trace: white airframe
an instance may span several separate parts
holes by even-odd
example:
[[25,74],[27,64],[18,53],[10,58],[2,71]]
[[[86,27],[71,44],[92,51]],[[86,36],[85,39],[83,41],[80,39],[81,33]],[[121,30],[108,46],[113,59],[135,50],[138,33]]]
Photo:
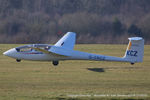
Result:
[[55,45],[41,44],[35,44],[27,45],[19,47],[13,48],[3,53],[5,55],[16,59],[17,62],[20,62],[21,60],[25,60],[44,61],[52,61],[53,65],[58,65],[60,60],[85,60],[104,61],[111,61],[124,62],[128,62],[132,64],[136,63],[137,62],[141,62],[143,61],[144,45],[144,39],[141,37],[135,37],[129,38],[129,43],[126,51],[124,57],[117,57],[101,55],[90,53],[82,52],[73,50],[74,48],[76,37],[76,33],[72,32],[67,32]]

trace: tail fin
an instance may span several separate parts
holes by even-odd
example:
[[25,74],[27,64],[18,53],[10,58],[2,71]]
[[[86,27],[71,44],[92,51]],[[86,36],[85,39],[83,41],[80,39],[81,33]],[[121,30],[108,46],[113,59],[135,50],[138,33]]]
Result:
[[144,39],[141,37],[133,37],[131,38],[127,38],[129,39],[129,43],[125,54],[124,59],[128,61],[129,63],[130,61],[132,65],[133,64],[136,62],[142,62],[143,61],[144,49]]

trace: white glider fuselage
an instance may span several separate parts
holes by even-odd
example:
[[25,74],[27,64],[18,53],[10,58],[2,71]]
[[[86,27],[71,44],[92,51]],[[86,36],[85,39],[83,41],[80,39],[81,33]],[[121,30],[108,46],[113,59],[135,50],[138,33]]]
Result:
[[[42,61],[50,61],[57,60],[55,61],[60,60],[89,60],[104,61],[123,61],[124,59],[119,57],[115,57],[102,55],[95,54],[78,51],[72,50],[63,50],[68,53],[68,56],[56,56],[52,54],[47,54],[40,52],[36,51],[24,52],[17,52],[16,48],[14,48],[9,50],[5,52],[4,51],[4,55],[17,59],[29,60]],[[59,49],[59,47],[56,48]],[[60,50],[62,50],[61,47]]]
[[129,62],[132,64],[136,62],[142,62],[143,58],[144,48],[144,42],[143,38],[139,37],[137,37],[129,38],[130,41],[126,51],[124,57],[118,57],[108,56],[96,54],[84,52],[78,51],[73,50],[75,42],[75,38],[76,34],[72,32],[69,32],[63,37],[53,46],[45,44],[37,44],[27,45],[11,49],[3,53],[4,55],[17,59],[17,61],[23,60],[27,60],[44,61],[57,61],[57,63],[53,65],[57,65],[59,60],[86,60],[103,61],[112,61],[125,62]]

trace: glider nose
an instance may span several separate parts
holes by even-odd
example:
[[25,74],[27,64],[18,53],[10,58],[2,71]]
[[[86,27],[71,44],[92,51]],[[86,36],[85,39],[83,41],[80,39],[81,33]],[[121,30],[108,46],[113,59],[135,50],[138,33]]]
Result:
[[3,54],[3,55],[8,56],[10,51],[9,49],[7,52],[6,50]]
[[13,49],[11,49],[3,53],[3,55],[11,57],[13,57],[13,56],[16,51],[14,47]]

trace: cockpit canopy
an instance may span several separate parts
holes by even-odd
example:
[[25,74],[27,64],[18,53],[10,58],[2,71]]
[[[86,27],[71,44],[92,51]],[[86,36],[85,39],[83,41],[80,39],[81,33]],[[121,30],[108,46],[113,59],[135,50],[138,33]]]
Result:
[[18,47],[16,48],[17,52],[24,52],[35,51],[37,51],[31,48],[35,47],[33,48],[39,48],[45,50],[49,50],[51,47],[51,45],[45,44],[30,44],[32,45],[27,45]]

